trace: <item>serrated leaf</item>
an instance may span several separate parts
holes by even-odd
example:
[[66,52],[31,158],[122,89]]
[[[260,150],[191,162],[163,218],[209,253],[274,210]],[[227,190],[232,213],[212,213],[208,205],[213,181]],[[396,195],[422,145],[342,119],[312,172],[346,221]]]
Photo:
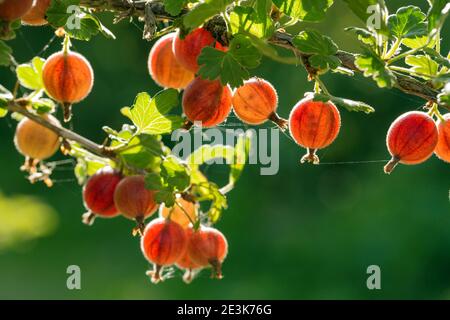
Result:
[[161,190],[165,188],[165,186],[162,178],[158,173],[152,172],[150,173],[148,173],[145,177],[145,185],[147,189],[154,190]]
[[[125,162],[129,165],[137,168],[144,169],[154,170],[158,169],[161,162],[161,157],[163,153],[162,149],[162,145],[159,136],[143,134],[136,136],[132,136],[131,138],[124,148],[118,153],[121,158]],[[124,138],[130,134],[126,133],[126,135],[122,135],[122,138]]]
[[176,196],[172,191],[168,190],[160,190],[155,194],[155,198],[156,202],[161,204],[164,203],[166,207],[171,207],[175,205],[176,197]]
[[121,109],[122,114],[129,118],[136,127],[139,133],[154,135],[168,133],[180,128],[183,124],[183,119],[179,116],[166,114],[173,108],[178,105],[178,91],[171,89],[167,89],[156,94],[152,100],[148,93],[141,93],[137,95],[134,105],[131,108],[127,107]]
[[360,101],[356,101],[348,99],[333,96],[325,94],[310,94],[314,100],[315,101],[321,101],[325,102],[330,101],[334,103],[337,107],[344,108],[351,112],[363,112],[367,114],[375,112],[375,109],[369,105],[365,103]]
[[69,9],[74,8],[70,6],[79,6],[80,0],[53,0],[50,5],[46,12],[46,19],[49,23],[51,25],[57,28],[65,26],[69,18],[74,12]]
[[5,42],[0,40],[0,66],[8,66],[11,64],[12,60],[12,50]]
[[449,59],[444,57],[434,49],[429,47],[425,48],[422,50],[434,59],[433,60],[437,62],[440,65],[450,69],[450,61]]
[[359,40],[363,43],[368,45],[372,47],[376,47],[376,38],[374,33],[368,30],[363,28],[353,27],[349,27],[344,30],[353,32],[357,34]]
[[186,166],[182,164],[180,160],[173,156],[169,156],[162,161],[161,168],[161,175],[167,185],[174,190],[182,192],[183,191],[190,186],[190,176]]
[[166,12],[173,16],[176,16],[180,14],[182,10],[186,5],[189,1],[187,0],[164,0],[164,7]]
[[205,0],[204,2],[200,3],[190,10],[183,18],[183,23],[185,27],[189,29],[193,29],[203,24],[207,20],[215,15],[225,11],[227,6],[233,2],[233,0]]
[[334,0],[273,0],[273,2],[280,10],[283,13],[294,19],[299,20],[312,22],[316,22],[322,20],[325,16],[326,12],[333,4]]
[[241,33],[244,34],[250,34],[256,37],[261,38],[267,38],[271,36],[274,32],[274,28],[271,20],[268,16],[260,17],[254,9],[250,7],[246,7],[238,6],[230,13],[230,26],[233,34]]
[[450,11],[450,2],[447,0],[433,0],[432,6],[431,7],[428,13],[428,29],[430,33],[441,29]]
[[254,6],[255,9],[260,21],[264,21],[268,19],[270,19],[269,15],[272,5],[272,0],[256,0]]
[[377,83],[380,88],[386,87],[391,88],[395,84],[396,78],[394,74],[387,67],[386,63],[378,57],[376,53],[369,49],[365,49],[365,53],[356,57],[355,61],[355,65],[363,72],[365,77],[372,77]]
[[412,49],[416,49],[426,47],[424,46],[430,47],[434,47],[436,43],[436,42],[435,38],[430,40],[428,36],[420,36],[422,37],[418,37],[407,39],[403,39],[402,44]]
[[425,22],[426,16],[419,7],[414,6],[410,6],[399,8],[396,14],[389,16],[388,21],[388,27],[391,34],[393,36],[400,39],[407,38],[413,38],[422,36],[427,35],[427,25]]
[[439,66],[438,63],[433,60],[427,55],[418,55],[414,56],[410,56],[406,57],[405,62],[408,65],[412,67],[411,70],[416,73],[420,76],[425,79],[429,79],[437,75]]
[[30,64],[23,64],[19,65],[16,69],[16,74],[19,81],[22,86],[31,90],[35,90],[36,91],[41,90],[44,88],[42,80],[42,70],[45,60],[39,57],[35,57]]
[[254,68],[260,64],[260,60],[262,56],[260,52],[253,46],[251,41],[246,37],[242,35],[236,35],[230,43],[229,51],[225,52],[209,47],[205,47],[199,57],[198,62],[200,66],[199,74],[204,78],[213,80],[220,78],[222,84],[229,84],[233,87],[238,87],[243,84],[244,80],[248,79],[250,75],[246,68]]

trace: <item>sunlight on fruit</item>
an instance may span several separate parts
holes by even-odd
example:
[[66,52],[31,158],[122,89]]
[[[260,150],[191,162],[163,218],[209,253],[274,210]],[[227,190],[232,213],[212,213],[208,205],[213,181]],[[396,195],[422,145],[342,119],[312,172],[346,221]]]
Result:
[[56,212],[49,206],[38,199],[30,196],[21,196],[7,197],[0,192],[0,253],[20,246],[30,241],[50,235],[56,228],[58,222]]

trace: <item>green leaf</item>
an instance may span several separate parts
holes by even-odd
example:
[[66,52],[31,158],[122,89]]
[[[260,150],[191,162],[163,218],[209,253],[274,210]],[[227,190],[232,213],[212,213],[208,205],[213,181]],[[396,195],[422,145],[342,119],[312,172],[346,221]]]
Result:
[[164,5],[165,11],[167,11],[170,15],[175,16],[179,15],[183,9],[189,1],[187,0],[164,0]]
[[215,15],[225,11],[227,6],[233,2],[233,0],[205,0],[205,1],[197,5],[189,12],[185,15],[183,19],[183,23],[186,28],[193,29],[203,24],[207,20]]
[[328,102],[329,101],[333,102],[337,107],[344,108],[351,112],[363,112],[367,114],[375,112],[375,109],[369,105],[363,102],[346,99],[325,94],[321,94],[307,93],[306,95],[312,96],[315,102],[316,101]]
[[380,88],[386,87],[391,88],[395,84],[396,78],[394,74],[387,67],[386,63],[378,57],[375,52],[366,48],[365,53],[356,57],[355,62],[356,66],[363,72],[365,77],[372,77],[377,83]]
[[173,207],[175,204],[176,199],[176,195],[172,191],[168,190],[161,190],[156,193],[155,198],[156,202],[161,204],[164,203],[166,207]]
[[[46,18],[49,24],[57,28],[62,27],[66,25],[67,21],[72,14],[74,14],[74,11],[71,11],[69,7],[74,6],[79,6],[80,0],[53,0],[50,5],[46,12]],[[76,7],[71,7],[74,8]]]
[[205,47],[199,57],[198,62],[200,66],[199,74],[204,78],[213,80],[219,78],[224,85],[228,83],[233,87],[238,87],[243,84],[244,80],[248,79],[250,75],[246,68],[254,68],[258,66],[262,57],[261,53],[253,47],[251,40],[242,35],[236,35],[230,43],[229,50],[225,52],[209,47]]
[[433,0],[432,5],[428,13],[428,29],[430,33],[441,29],[450,11],[450,2],[447,0]]
[[448,82],[442,91],[438,96],[438,103],[443,106],[448,107],[450,107],[450,82]]
[[5,42],[0,40],[0,66],[8,66],[11,64],[12,60],[12,50]]
[[247,131],[247,132],[239,136],[236,144],[234,148],[234,157],[233,162],[230,166],[230,170],[229,183],[234,186],[239,179],[248,160],[251,148],[252,131]]
[[422,50],[434,59],[433,60],[437,62],[440,65],[450,69],[450,60],[444,57],[434,49],[429,47],[425,48]]
[[79,184],[82,185],[87,181],[88,177],[92,176],[94,174],[99,170],[107,165],[106,163],[95,160],[88,157],[81,157],[77,158],[77,164],[75,167],[74,172]]
[[420,76],[425,79],[429,79],[437,75],[439,66],[438,63],[433,60],[427,55],[418,55],[416,56],[407,56],[405,60],[406,64],[412,67],[411,70],[418,74]]
[[39,114],[44,114],[53,112],[56,108],[56,106],[53,100],[44,98],[42,98],[40,99],[31,101],[32,108]]
[[416,49],[426,47],[424,46],[430,47],[434,47],[436,43],[436,42],[435,38],[431,39],[431,41],[430,41],[428,36],[419,36],[421,37],[417,37],[409,39],[403,39],[402,43],[406,46],[412,49]]
[[241,7],[239,6],[234,8],[230,15],[230,26],[233,34],[241,33],[244,34],[250,34],[256,37],[261,38],[268,38],[274,33],[274,28],[271,20],[268,16],[260,17],[254,9],[250,7]]
[[181,192],[188,188],[190,185],[190,176],[188,171],[187,166],[183,165],[179,159],[174,156],[169,156],[162,161],[161,168],[161,175],[165,182],[174,190]]
[[71,37],[79,40],[88,41],[94,36],[100,32],[107,38],[111,39],[115,39],[114,34],[108,29],[104,26],[96,16],[89,14],[82,13],[79,17],[80,24],[80,28],[74,28],[70,29],[66,27],[65,30]]
[[0,86],[0,118],[2,118],[6,116],[8,112],[8,111],[6,108],[9,100],[13,99],[13,97],[12,93],[1,85]]
[[312,55],[310,56],[309,61],[313,67],[321,70],[336,69],[340,64],[340,60],[334,55],[337,53],[338,49],[337,45],[333,42],[331,38],[323,35],[319,32],[314,30],[307,30],[302,32],[293,38],[293,43],[301,52]]
[[350,31],[356,33],[358,37],[358,40],[365,44],[366,44],[374,48],[376,47],[376,35],[372,32],[368,30],[363,28],[353,27],[349,27],[344,30],[346,31]]
[[150,134],[155,135],[169,133],[179,128],[183,125],[183,120],[180,116],[168,115],[167,114],[173,107],[177,106],[179,101],[178,96],[178,92],[174,89],[167,89],[156,94],[152,100],[148,93],[139,93],[136,98],[134,104],[131,108],[127,107],[121,109],[122,114],[130,119],[137,128],[139,133]]
[[269,15],[272,5],[272,0],[256,0],[254,5],[254,9],[255,9],[260,21],[264,21],[271,18],[270,17]]
[[289,16],[294,19],[299,20],[305,21],[316,22],[322,20],[325,16],[326,12],[333,4],[334,0],[273,0],[273,3],[279,8],[281,12]]
[[389,16],[388,21],[388,27],[391,34],[393,36],[400,39],[407,38],[413,38],[422,36],[427,35],[427,24],[425,23],[426,15],[422,12],[420,8],[415,6],[409,6],[400,8],[394,15]]
[[164,182],[162,178],[158,173],[152,172],[150,173],[148,173],[145,177],[145,184],[147,189],[154,190],[163,190],[165,187]]
[[127,144],[119,153],[120,156],[124,162],[131,166],[142,169],[157,170],[161,162],[161,157],[163,153],[161,140],[159,136],[143,134],[137,136],[133,136],[128,132],[122,132],[120,136],[126,140],[126,137],[131,138]]
[[198,169],[199,166],[205,163],[208,163],[215,159],[224,159],[226,164],[231,164],[233,161],[235,152],[233,147],[224,145],[211,145],[205,144],[198,148],[193,152],[189,156],[186,161],[192,169]]
[[16,69],[17,78],[22,86],[31,90],[35,90],[36,91],[41,90],[44,88],[42,80],[42,71],[45,60],[39,57],[35,57],[30,64],[23,64],[19,65]]

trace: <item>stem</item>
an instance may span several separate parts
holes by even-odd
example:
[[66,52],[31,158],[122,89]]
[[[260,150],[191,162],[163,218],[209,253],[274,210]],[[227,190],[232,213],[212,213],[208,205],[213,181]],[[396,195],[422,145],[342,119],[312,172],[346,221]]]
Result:
[[319,85],[322,90],[326,95],[331,96],[331,94],[330,94],[322,80],[318,77],[320,76],[316,76],[315,79],[316,81]]
[[38,115],[31,112],[26,108],[28,102],[25,100],[19,100],[14,101],[10,101],[6,107],[9,111],[18,113],[47,128],[51,130],[57,134],[62,138],[67,140],[76,142],[88,151],[98,156],[103,157],[109,158],[115,160],[115,155],[104,147],[95,143],[88,139],[74,132],[63,127],[57,126],[51,123]]
[[401,44],[402,40],[402,38],[398,37],[400,38],[397,38],[393,45],[384,58],[386,60],[388,60],[393,57],[399,48]]

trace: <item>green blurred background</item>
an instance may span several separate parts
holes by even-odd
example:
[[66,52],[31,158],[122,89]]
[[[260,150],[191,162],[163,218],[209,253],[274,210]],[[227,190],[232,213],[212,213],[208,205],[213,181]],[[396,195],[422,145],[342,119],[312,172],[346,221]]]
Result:
[[[131,222],[124,219],[97,220],[94,226],[86,227],[80,220],[83,209],[80,188],[69,170],[55,171],[55,186],[48,190],[43,184],[29,185],[19,167],[24,159],[15,151],[12,139],[16,122],[8,118],[0,122],[0,168],[0,298],[54,299],[311,299],[450,298],[450,240],[449,165],[434,157],[424,164],[412,167],[399,166],[390,177],[383,173],[383,162],[347,164],[337,162],[383,160],[388,158],[385,143],[385,136],[390,123],[403,112],[420,108],[424,101],[395,90],[381,90],[370,80],[359,75],[353,78],[334,74],[323,77],[330,91],[336,95],[364,101],[374,106],[377,111],[371,115],[342,111],[342,131],[334,144],[320,153],[322,166],[298,165],[304,151],[284,136],[280,134],[280,170],[276,176],[261,176],[258,165],[248,166],[236,189],[229,194],[229,206],[218,226],[228,238],[230,249],[224,268],[225,278],[221,281],[210,280],[206,271],[190,285],[183,284],[178,271],[175,278],[158,285],[151,284],[145,273],[149,266],[140,251],[138,239],[130,236]],[[118,109],[131,103],[138,92],[147,91],[153,94],[160,90],[149,77],[146,62],[151,44],[141,39],[141,25],[123,22],[112,26],[112,15],[103,14],[103,21],[118,36],[116,41],[97,36],[89,43],[74,41],[74,49],[85,55],[92,62],[96,78],[93,93],[75,108],[73,126],[76,131],[98,142],[105,138],[100,126],[107,125],[118,129],[125,121]],[[287,118],[291,108],[312,86],[307,80],[303,68],[279,64],[266,60],[253,74],[268,79],[277,88],[280,100],[279,113]],[[60,48],[59,40],[53,41],[44,53],[40,52],[53,35],[51,28],[22,27],[12,44],[17,60],[23,64],[38,54],[46,57]],[[336,41],[341,49],[357,51],[358,45],[352,35],[343,32],[343,27],[360,24],[341,2],[337,1],[324,22],[317,26]],[[66,268],[73,264],[81,266],[83,289],[70,291],[66,287]],[[369,291],[366,286],[366,268],[373,264],[381,266],[381,290]],[[416,4],[426,10],[426,1],[388,1],[391,12],[403,5]],[[13,74],[3,67],[0,71],[1,84],[9,88],[14,84]],[[226,174],[226,167],[213,166],[207,171],[219,177]],[[449,26],[443,32],[443,51],[449,51]]]

